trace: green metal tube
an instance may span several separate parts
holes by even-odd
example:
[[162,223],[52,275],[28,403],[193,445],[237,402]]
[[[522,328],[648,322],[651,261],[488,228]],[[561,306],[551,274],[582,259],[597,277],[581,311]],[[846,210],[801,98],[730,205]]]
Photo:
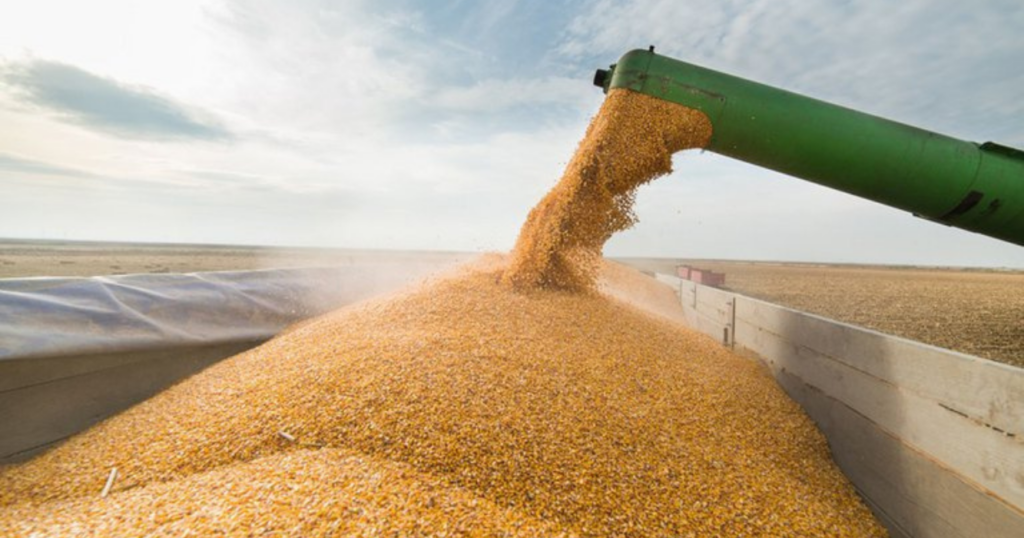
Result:
[[1024,151],[988,142],[983,144],[963,141],[654,54],[653,49],[628,51],[610,71],[599,70],[594,82],[605,89],[625,88],[703,111],[709,118],[714,129],[708,150],[908,211],[922,217],[1024,246]]

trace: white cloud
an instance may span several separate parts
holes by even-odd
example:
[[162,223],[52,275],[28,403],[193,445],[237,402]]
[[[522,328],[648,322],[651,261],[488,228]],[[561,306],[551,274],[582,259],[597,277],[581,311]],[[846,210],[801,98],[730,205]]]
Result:
[[507,80],[487,79],[479,81],[470,86],[454,86],[441,88],[431,100],[436,105],[446,109],[462,111],[498,111],[516,107],[542,107],[550,104],[577,107],[588,102],[595,93],[594,89],[575,78],[561,77],[547,77],[535,79],[511,79]]
[[128,86],[114,80],[102,77],[70,65],[54,61],[34,60],[29,62],[0,65],[0,82],[5,82],[16,98],[39,107],[44,112],[53,113],[63,119],[87,128],[125,138],[140,138],[162,140],[186,139],[209,140],[229,140],[232,135],[207,113],[193,109],[145,88]]
[[34,0],[30,2],[0,2],[0,59],[23,61],[27,59],[57,60],[101,76],[157,88],[174,98],[192,101],[211,95],[211,84],[216,78],[219,58],[209,52],[216,49],[216,38],[206,24],[206,13],[215,3],[209,0],[177,0],[173,2],[138,3],[132,0],[94,0],[87,2],[70,2],[66,0]]
[[230,83],[229,96],[224,106],[234,112],[273,128],[337,132],[344,130],[364,136],[371,135],[387,124],[403,102],[414,99],[423,91],[420,83],[429,68],[410,57],[391,57],[386,52],[400,47],[403,25],[409,20],[375,16],[357,3],[261,2],[231,2],[215,17],[221,26],[224,52],[231,54],[223,63]]

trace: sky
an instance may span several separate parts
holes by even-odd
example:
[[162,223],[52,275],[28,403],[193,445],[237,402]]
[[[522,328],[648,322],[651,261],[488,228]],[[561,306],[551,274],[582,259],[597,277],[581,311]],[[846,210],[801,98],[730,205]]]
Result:
[[[629,50],[655,45],[661,54],[963,139],[1024,148],[1024,5],[1018,1],[885,0],[599,0],[595,1],[269,0],[0,0],[0,237],[436,250],[509,250],[530,208],[556,183],[604,96],[591,82],[594,69],[608,66]],[[675,172],[640,189],[637,199],[638,225],[609,241],[605,255],[1004,267],[1024,267],[1024,247],[924,221],[895,209],[707,152],[689,151],[674,156]]]

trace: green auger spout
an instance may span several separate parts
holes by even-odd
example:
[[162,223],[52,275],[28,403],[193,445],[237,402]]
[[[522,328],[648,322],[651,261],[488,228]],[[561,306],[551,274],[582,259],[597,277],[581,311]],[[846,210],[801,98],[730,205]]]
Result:
[[653,48],[628,52],[609,70],[598,70],[594,82],[606,92],[613,88],[624,88],[700,110],[708,116],[714,129],[708,150],[914,213],[918,216],[1024,246],[1024,151],[989,142],[981,144],[960,140],[679,61],[653,52]]

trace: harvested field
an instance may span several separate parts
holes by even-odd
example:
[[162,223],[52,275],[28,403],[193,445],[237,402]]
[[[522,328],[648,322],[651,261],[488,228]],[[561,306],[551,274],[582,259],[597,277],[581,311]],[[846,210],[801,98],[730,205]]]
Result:
[[[1017,366],[1024,367],[1024,272],[860,266],[707,261],[677,261],[725,273],[727,288],[750,296],[856,325]],[[667,261],[633,259],[628,262],[643,269],[672,273],[677,260]]]
[[767,300],[857,325],[966,353],[1024,367],[1024,274],[1014,274],[968,271],[839,267],[760,267],[751,271],[731,271],[735,278],[728,283],[731,288]]
[[[223,362],[33,460],[0,472],[0,534],[60,535],[67,527],[92,532],[118,525],[129,534],[180,528],[175,515],[188,518],[196,498],[246,522],[245,529],[289,529],[317,518],[336,483],[318,468],[345,465],[352,453],[397,472],[415,472],[411,479],[379,482],[368,505],[410,516],[386,527],[410,534],[422,523],[397,488],[443,487],[437,506],[452,507],[442,517],[455,522],[494,517],[485,528],[591,535],[793,535],[880,536],[885,534],[831,460],[824,438],[756,363],[732,355],[713,340],[691,332],[673,321],[598,294],[547,291],[519,294],[497,282],[506,262],[492,257],[463,274],[401,295],[351,307],[301,326],[256,349]],[[604,285],[668,315],[676,298],[667,287],[660,293],[638,274],[608,269]],[[96,500],[112,466],[120,471],[108,504]],[[287,492],[289,487],[308,493],[308,505]],[[167,514],[166,526],[139,514]],[[235,493],[254,501],[238,504],[224,500]],[[347,450],[336,457],[307,451]],[[345,507],[349,490],[343,489],[339,502]]]
[[474,254],[442,251],[417,251],[265,247],[254,246],[136,243],[119,243],[0,239],[0,278],[49,277],[83,277],[146,273],[182,273],[212,271],[232,271],[295,267],[332,266],[375,261],[392,262],[469,259]]

